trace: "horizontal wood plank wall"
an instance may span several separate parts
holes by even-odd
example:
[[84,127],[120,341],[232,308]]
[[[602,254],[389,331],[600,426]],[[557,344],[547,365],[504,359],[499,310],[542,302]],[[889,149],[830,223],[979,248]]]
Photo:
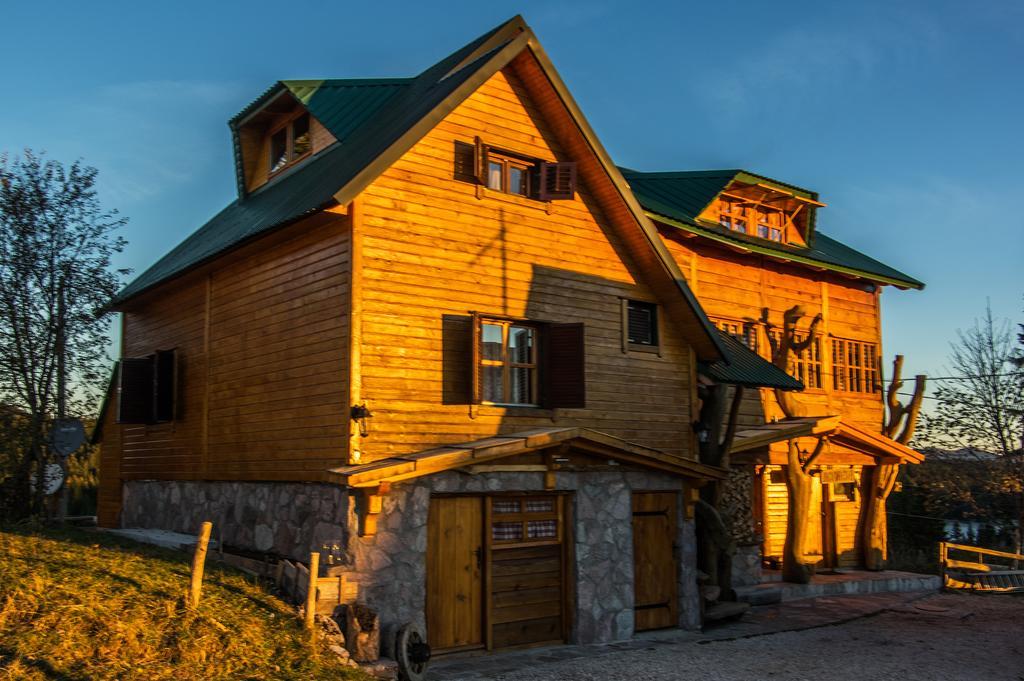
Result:
[[[362,395],[373,413],[370,436],[361,441],[364,461],[536,427],[572,425],[592,428],[680,455],[689,454],[689,365],[687,345],[672,328],[662,325],[662,354],[622,353],[621,297],[654,300],[587,187],[581,184],[576,200],[551,202],[549,215],[542,202],[488,191],[478,198],[476,185],[453,180],[454,141],[471,142],[477,134],[489,145],[546,160],[569,160],[511,67],[493,77],[364,191]],[[468,405],[470,361],[467,330],[457,344],[444,318],[464,318],[470,311],[556,322],[583,322],[586,326],[587,409],[552,412],[533,410]],[[465,385],[461,401],[445,393]]]
[[[865,291],[862,284],[834,274],[775,262],[757,255],[736,253],[700,242],[699,238],[683,238],[675,228],[661,227],[660,231],[669,250],[688,279],[697,278],[696,295],[709,317],[748,321],[760,321],[763,307],[768,307],[771,322],[781,328],[783,313],[794,305],[802,305],[806,314],[797,328],[806,329],[815,315],[821,313],[827,317],[820,328],[833,336],[882,344],[878,332],[878,311],[875,294]],[[811,413],[824,415],[841,414],[846,420],[880,432],[884,408],[881,394],[862,394],[831,390],[831,343],[828,335],[821,335],[821,352],[826,362],[823,366],[824,389],[806,390],[798,399],[812,408]],[[741,410],[741,423],[763,423],[765,419],[781,415],[771,390],[749,391]],[[761,333],[758,350],[767,360],[771,355],[766,340]],[[827,304],[823,304],[823,292],[827,292]]]
[[[780,559],[783,555],[787,522],[788,498],[782,466],[768,466],[764,474],[766,478],[765,511],[767,528],[764,544],[764,556]],[[860,556],[861,544],[857,526],[861,505],[861,498],[859,490],[855,501],[834,501],[829,503],[825,513],[831,513],[836,535],[837,567],[856,567],[861,563]],[[859,481],[862,467],[858,465],[850,466],[854,472],[854,479]],[[815,507],[812,512],[819,512]]]
[[103,438],[100,450],[100,472],[97,505],[97,521],[100,527],[118,527],[122,502],[122,480],[120,470],[121,444],[121,432],[115,421],[116,392],[108,396],[109,403],[103,419]]
[[153,425],[125,425],[105,431],[104,449],[117,448],[117,438],[111,431],[121,430],[120,474],[123,479],[322,480],[327,469],[344,463],[348,439],[348,302],[350,233],[347,218],[330,215],[306,220],[246,247],[203,270],[171,282],[133,304],[125,313],[124,357],[145,356],[159,349],[178,348],[180,360],[179,417],[172,423]]
[[[861,495],[859,489],[855,500],[847,501],[838,501],[834,503],[834,513],[836,532],[836,541],[838,557],[837,566],[841,568],[846,567],[857,567],[861,562],[861,534],[857,529],[861,506]],[[854,472],[854,480],[860,481],[862,466],[851,466]]]

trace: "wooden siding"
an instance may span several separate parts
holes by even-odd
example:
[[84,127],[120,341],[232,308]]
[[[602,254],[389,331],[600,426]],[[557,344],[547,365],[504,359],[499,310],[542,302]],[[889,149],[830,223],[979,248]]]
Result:
[[123,357],[145,356],[158,349],[177,348],[179,357],[178,416],[174,422],[152,425],[118,425],[113,422],[115,394],[104,431],[100,506],[106,522],[115,521],[114,508],[119,506],[121,479],[323,480],[327,469],[344,463],[348,444],[348,305],[350,232],[347,218],[327,213],[299,223],[245,247],[207,267],[170,282],[132,302],[123,313]]
[[[881,393],[867,394],[836,391],[832,389],[831,362],[831,337],[847,338],[877,344],[881,356],[879,295],[865,290],[862,283],[833,274],[776,262],[758,255],[736,253],[700,242],[696,237],[684,238],[677,229],[662,227],[661,232],[669,249],[710,318],[757,322],[761,319],[762,309],[768,308],[770,322],[781,328],[783,312],[795,305],[802,305],[806,314],[797,327],[805,330],[816,314],[821,313],[824,318],[819,330],[824,388],[805,390],[797,399],[808,406],[810,414],[827,415],[840,414],[847,420],[877,431],[881,428],[884,407]],[[774,416],[782,417],[771,390],[749,391],[741,410],[741,423],[761,423]],[[771,355],[764,333],[759,332],[759,353],[767,359]]]
[[[689,348],[673,329],[662,323],[662,354],[622,352],[621,297],[656,300],[643,283],[586,182],[581,182],[576,200],[545,203],[490,191],[453,179],[454,141],[471,142],[479,134],[487,144],[543,160],[568,160],[567,155],[511,66],[490,79],[363,192],[361,293],[361,395],[373,413],[370,436],[361,441],[363,461],[540,426],[567,425],[590,427],[630,441],[689,456]],[[468,405],[467,395],[471,363],[465,319],[471,311],[554,322],[583,322],[586,326],[587,409],[557,411]]]

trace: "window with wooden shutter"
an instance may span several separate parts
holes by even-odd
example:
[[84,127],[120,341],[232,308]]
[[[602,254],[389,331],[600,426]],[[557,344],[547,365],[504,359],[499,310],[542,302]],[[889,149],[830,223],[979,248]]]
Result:
[[477,182],[486,186],[487,181],[488,163],[488,147],[483,142],[481,138],[477,136],[474,141],[474,175]]
[[625,331],[628,346],[638,346],[642,348],[658,348],[659,342],[657,304],[634,300],[628,300],[624,302],[626,307],[625,322]]
[[157,351],[153,358],[154,368],[153,392],[154,398],[154,414],[153,421],[158,422],[166,422],[175,420],[177,400],[177,373],[176,350]]
[[539,189],[538,198],[543,201],[556,200],[571,200],[575,196],[577,166],[575,162],[558,162],[554,163],[542,162],[539,166]]
[[176,419],[177,392],[177,355],[175,350],[161,351],[144,358],[122,358],[118,364],[118,423],[147,424],[172,421]]
[[453,176],[457,180],[476,183],[490,190],[545,201],[573,199],[575,195],[577,170],[575,162],[548,162],[507,149],[499,149],[486,144],[478,135],[472,145],[459,141],[454,142]]
[[585,361],[585,329],[582,323],[573,324],[551,324],[547,326],[544,347],[544,406],[551,408],[586,408]]
[[153,402],[154,366],[152,358],[122,358],[118,366],[118,398],[117,423],[143,424],[152,422],[154,401]]
[[476,150],[475,145],[460,141],[454,141],[453,178],[459,181],[472,183],[476,183]]

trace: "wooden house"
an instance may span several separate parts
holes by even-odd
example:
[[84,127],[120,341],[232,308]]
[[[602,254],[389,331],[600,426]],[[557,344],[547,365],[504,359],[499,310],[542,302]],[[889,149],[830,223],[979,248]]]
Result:
[[735,575],[739,584],[758,580],[763,557],[770,564],[781,564],[786,539],[789,498],[785,477],[789,440],[798,435],[801,457],[808,458],[821,438],[828,443],[811,464],[811,509],[804,529],[808,562],[828,569],[869,566],[864,496],[871,494],[871,473],[878,464],[918,463],[922,458],[917,452],[881,434],[884,420],[880,295],[884,286],[919,290],[923,283],[839,242],[816,228],[828,211],[816,192],[743,170],[642,173],[623,169],[624,175],[712,322],[766,359],[772,360],[789,310],[794,319],[795,341],[804,346],[784,360],[790,373],[804,384],[804,390],[777,398],[777,391],[764,389],[743,395],[738,413],[738,436],[731,446],[734,496],[740,500],[732,518],[735,537],[749,555],[735,564],[748,569]]
[[231,121],[239,197],[125,288],[113,303],[121,315],[121,361],[99,425],[102,445],[99,517],[103,526],[157,527],[191,533],[206,519],[226,546],[303,560],[318,550],[324,569],[347,574],[354,598],[377,610],[386,627],[416,622],[437,651],[492,649],[554,641],[596,642],[629,638],[636,630],[700,624],[694,509],[698,487],[727,477],[728,470],[698,461],[698,385],[701,381],[793,392],[802,384],[714,325],[688,285],[687,241],[641,206],[620,169],[614,166],[529,27],[517,16],[409,79],[279,81]]

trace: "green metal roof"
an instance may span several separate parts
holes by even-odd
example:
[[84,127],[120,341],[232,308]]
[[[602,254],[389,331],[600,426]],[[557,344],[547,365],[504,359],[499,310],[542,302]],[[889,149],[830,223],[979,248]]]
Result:
[[517,17],[468,44],[414,78],[392,79],[301,81],[283,81],[276,84],[232,120],[233,124],[286,88],[307,105],[311,111],[339,141],[304,163],[282,173],[275,179],[247,195],[238,198],[126,286],[110,304],[115,306],[148,289],[272,229],[288,224],[333,204],[337,193],[376,160],[387,149],[479,70],[514,37]]
[[784,390],[803,390],[804,386],[799,380],[789,375],[748,348],[745,344],[726,332],[719,330],[719,335],[726,353],[727,364],[721,361],[713,363],[700,362],[700,373],[718,382],[747,387],[757,387],[776,388]]
[[808,248],[770,241],[728,230],[716,224],[698,220],[697,216],[735,179],[748,182],[753,179],[780,186],[806,198],[817,200],[817,194],[808,190],[745,171],[735,169],[711,171],[675,172],[656,172],[650,173],[621,169],[633,192],[649,216],[663,223],[734,246],[741,246],[749,251],[860,277],[905,288],[924,288],[924,284],[918,280],[870,257],[816,230],[811,231]]

